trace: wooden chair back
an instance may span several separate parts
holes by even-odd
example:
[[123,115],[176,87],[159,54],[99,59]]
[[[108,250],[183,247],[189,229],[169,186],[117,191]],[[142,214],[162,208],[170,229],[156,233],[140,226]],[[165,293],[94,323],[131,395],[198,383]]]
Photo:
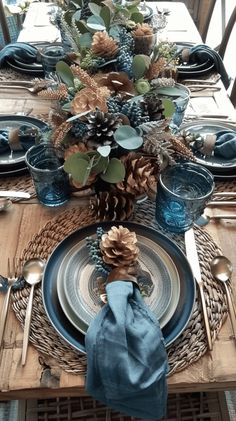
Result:
[[221,43],[218,50],[219,54],[222,58],[223,59],[225,54],[228,43],[234,26],[236,22],[236,6],[235,6],[231,15],[226,26],[222,39]]
[[207,34],[210,22],[214,9],[216,2],[216,0],[179,0],[184,3],[186,3],[185,4],[189,11],[198,29],[204,43],[206,40]]
[[9,29],[8,27],[6,18],[3,4],[2,0],[0,0],[0,26],[2,30],[3,36],[4,39],[6,44],[10,43],[11,41],[10,32],[9,34]]

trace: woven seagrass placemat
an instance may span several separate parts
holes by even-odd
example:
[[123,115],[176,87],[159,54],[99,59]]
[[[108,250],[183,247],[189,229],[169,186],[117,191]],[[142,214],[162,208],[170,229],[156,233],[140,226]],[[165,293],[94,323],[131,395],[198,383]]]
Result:
[[[25,174],[25,175],[13,177],[4,177],[0,179],[0,185],[2,190],[25,190],[23,191],[30,193],[34,198],[35,194],[35,190],[29,174]],[[230,180],[232,181],[217,181],[215,185],[215,192],[235,192],[235,184],[234,180]],[[218,202],[220,200],[224,200],[225,198],[221,198],[217,197]],[[232,199],[229,197],[227,197],[227,201],[228,200]]]
[[[42,359],[54,357],[58,365],[68,372],[84,374],[86,370],[86,356],[72,349],[56,332],[48,320],[42,303],[41,288],[39,287],[35,290],[30,339],[38,351],[46,355]],[[87,209],[78,207],[65,211],[57,217],[48,222],[34,237],[24,250],[22,257],[26,259],[38,256],[47,259],[57,244],[69,234],[77,229],[95,222],[95,216]],[[227,308],[222,287],[213,278],[210,271],[210,262],[215,255],[219,254],[220,250],[208,233],[197,227],[195,229],[196,239],[204,284],[204,290],[210,323],[211,332],[213,341],[215,340],[219,331],[227,316]],[[207,352],[207,345],[201,308],[197,295],[191,318],[185,330],[168,350],[170,374],[181,370],[196,361]],[[154,202],[147,201],[136,206],[135,213],[132,219],[133,221],[162,231],[154,220]],[[12,294],[13,302],[13,310],[23,327],[25,314],[30,288],[26,287]],[[184,252],[184,235],[165,233],[168,237],[176,242]]]

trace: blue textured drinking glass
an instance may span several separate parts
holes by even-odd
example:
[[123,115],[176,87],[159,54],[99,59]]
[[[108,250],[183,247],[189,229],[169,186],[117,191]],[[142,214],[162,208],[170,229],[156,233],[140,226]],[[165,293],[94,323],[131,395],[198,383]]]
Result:
[[69,181],[68,174],[64,171],[63,166],[64,161],[62,151],[59,149],[48,143],[41,143],[41,144],[33,146],[28,150],[25,157],[26,163],[30,171],[34,184],[37,196],[40,202],[46,206],[55,207],[64,204],[69,198]]
[[157,189],[156,204],[156,220],[164,229],[178,233],[184,232],[191,228],[194,223],[202,214],[206,205],[212,194],[214,189],[214,182],[213,175],[205,168],[198,164],[186,162],[187,163],[178,163],[169,167],[161,173]]
[[58,77],[56,73],[56,66],[57,62],[65,59],[65,52],[64,48],[60,45],[54,44],[50,44],[42,49],[40,52],[42,65],[44,72],[45,79],[50,80],[51,80],[58,83],[59,81]]

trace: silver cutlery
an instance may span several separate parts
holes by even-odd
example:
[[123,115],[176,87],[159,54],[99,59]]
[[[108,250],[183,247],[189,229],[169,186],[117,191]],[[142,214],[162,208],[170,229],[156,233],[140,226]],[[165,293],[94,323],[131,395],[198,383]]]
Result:
[[6,198],[12,197],[13,199],[13,197],[17,198],[30,199],[31,195],[29,193],[20,191],[9,190],[0,190],[0,197],[8,197]]
[[0,321],[0,348],[1,348],[4,335],[5,328],[7,315],[9,306],[11,290],[14,283],[18,280],[19,274],[19,266],[20,260],[14,257],[11,264],[10,259],[8,259],[8,276],[7,274],[8,280],[8,287],[4,300],[1,312]]
[[207,336],[208,347],[210,351],[213,349],[209,322],[204,294],[203,283],[198,255],[197,250],[194,232],[192,228],[185,232],[185,243],[186,255],[196,281],[199,287],[200,295],[202,306],[204,322]]
[[22,270],[22,274],[25,280],[31,287],[30,293],[27,306],[25,318],[24,329],[23,341],[22,354],[22,366],[24,366],[26,361],[30,329],[32,310],[34,290],[35,285],[41,281],[45,264],[43,260],[39,258],[33,258],[27,261],[26,261],[24,265]]
[[29,86],[14,85],[10,86],[12,85],[1,85],[0,83],[0,89],[17,89],[26,90],[30,92],[31,94],[35,94],[41,90],[41,87],[40,89],[36,86],[29,87]]
[[0,84],[0,85],[5,86],[3,85],[7,86],[10,84],[12,86],[16,85],[21,86],[21,85],[24,86],[30,87],[35,85],[35,82],[31,81],[19,80],[13,80],[15,81],[11,80],[10,83],[8,79],[8,81],[2,81],[1,79]]

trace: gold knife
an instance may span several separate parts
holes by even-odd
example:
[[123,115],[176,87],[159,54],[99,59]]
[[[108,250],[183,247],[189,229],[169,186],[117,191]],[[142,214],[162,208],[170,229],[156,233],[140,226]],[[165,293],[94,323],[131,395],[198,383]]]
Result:
[[200,265],[199,261],[194,232],[192,228],[185,232],[185,241],[186,255],[192,270],[194,276],[199,287],[201,301],[202,307],[205,326],[207,338],[208,346],[210,352],[213,348],[210,329],[208,316],[204,293],[203,284],[201,273]]

